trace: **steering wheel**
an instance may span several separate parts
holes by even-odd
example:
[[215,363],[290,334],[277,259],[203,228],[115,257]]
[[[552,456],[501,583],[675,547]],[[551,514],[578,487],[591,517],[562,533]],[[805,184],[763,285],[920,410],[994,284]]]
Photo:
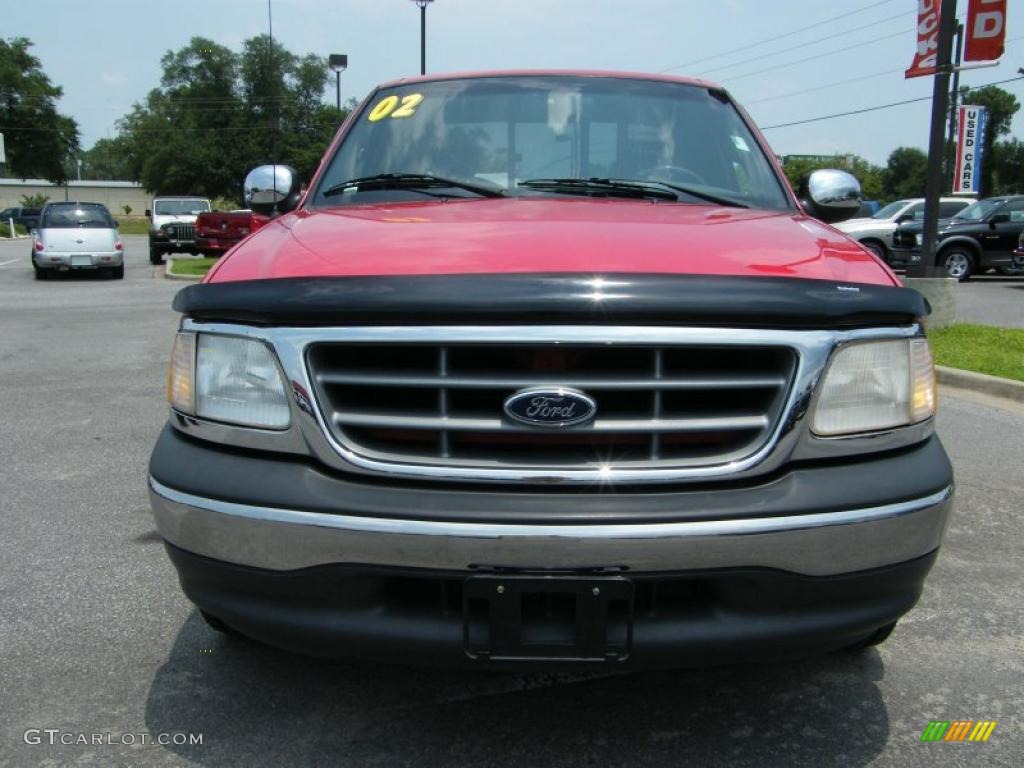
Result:
[[708,186],[704,178],[694,171],[688,168],[669,164],[663,165],[653,166],[640,172],[641,177],[651,180],[665,180],[664,177],[667,174],[669,180],[682,182],[685,179],[689,179],[703,186]]

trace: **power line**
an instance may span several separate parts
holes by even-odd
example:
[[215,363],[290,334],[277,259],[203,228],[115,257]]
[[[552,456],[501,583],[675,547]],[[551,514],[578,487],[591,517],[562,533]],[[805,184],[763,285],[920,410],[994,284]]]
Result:
[[681,69],[740,52],[744,52],[753,48],[772,42],[794,36],[803,32],[846,18],[889,3],[893,0],[879,0],[881,1],[824,20],[792,31],[781,35],[777,35],[747,44],[741,47],[660,70],[660,72],[668,72]]
[[[745,106],[783,99],[815,92],[842,85],[854,83],[882,76],[905,72],[903,68],[892,70],[887,70],[857,77],[828,83],[818,86],[768,97],[743,102]],[[1004,40],[1006,44],[1024,40],[1024,34]]]
[[858,77],[829,83],[819,86],[760,99],[752,100],[743,102],[745,106],[783,99],[823,90],[837,86],[849,84],[886,75],[901,73],[905,70],[902,68],[894,70],[888,70]]
[[[808,45],[815,45],[874,27],[916,13],[916,10],[897,14],[874,22],[816,39]],[[715,72],[771,57],[785,54],[792,51],[791,46],[783,49],[742,60],[729,64],[716,67],[695,74],[699,77]]]
[[902,30],[891,34],[879,37],[842,48],[832,50],[800,59],[749,72],[725,79],[724,82],[729,83],[749,77],[762,74],[834,55],[840,53],[860,48],[900,36],[906,36],[906,31]]
[[[760,127],[762,131],[811,123],[847,116],[857,115],[908,104],[930,100],[932,96],[927,96],[910,99],[854,110],[826,115],[780,124]],[[1012,78],[969,87],[973,90],[990,86],[999,85],[1024,79],[1024,75]]]

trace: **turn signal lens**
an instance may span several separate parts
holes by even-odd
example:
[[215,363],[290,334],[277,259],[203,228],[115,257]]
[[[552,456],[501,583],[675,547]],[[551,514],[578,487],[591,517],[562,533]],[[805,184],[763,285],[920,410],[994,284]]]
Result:
[[910,341],[912,388],[911,413],[911,421],[915,423],[927,419],[935,414],[937,406],[936,377],[932,355],[928,341],[923,338],[917,338]]
[[167,395],[170,405],[177,410],[191,415],[195,414],[194,389],[194,381],[196,334],[191,332],[180,332],[176,335],[172,351],[168,376]]
[[926,340],[922,338],[855,343],[842,348],[834,355],[824,379],[812,422],[813,432],[824,437],[872,432],[921,422],[935,413],[935,380],[931,354]]

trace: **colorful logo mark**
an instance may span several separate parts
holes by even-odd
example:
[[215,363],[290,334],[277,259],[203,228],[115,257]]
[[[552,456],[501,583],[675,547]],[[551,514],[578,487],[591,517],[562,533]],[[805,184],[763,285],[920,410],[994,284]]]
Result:
[[984,742],[988,740],[997,725],[997,721],[930,721],[921,736],[921,742],[935,742],[939,741],[954,742],[970,741],[975,742]]

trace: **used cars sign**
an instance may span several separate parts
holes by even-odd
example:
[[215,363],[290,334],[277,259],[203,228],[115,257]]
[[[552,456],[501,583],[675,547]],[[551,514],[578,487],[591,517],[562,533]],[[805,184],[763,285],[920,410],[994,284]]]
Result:
[[983,152],[984,133],[986,126],[986,107],[965,105],[958,108],[958,133],[956,163],[956,170],[953,187],[953,194],[978,194]]

